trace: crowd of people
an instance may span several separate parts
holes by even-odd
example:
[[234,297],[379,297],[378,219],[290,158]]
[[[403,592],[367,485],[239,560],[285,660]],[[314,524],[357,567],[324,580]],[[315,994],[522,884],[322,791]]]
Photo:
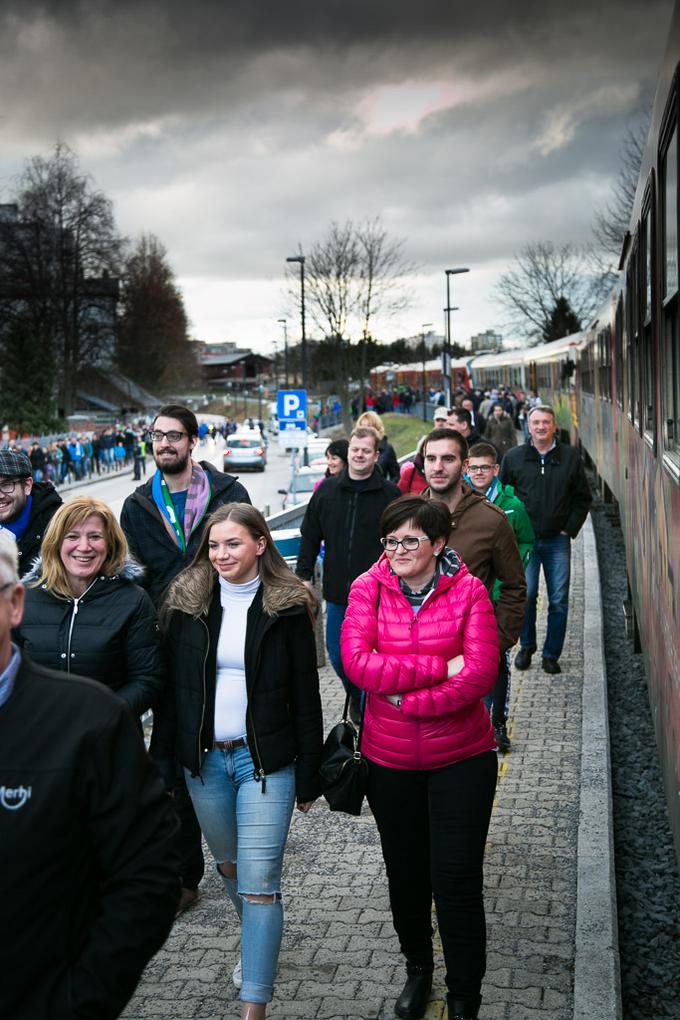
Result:
[[[154,473],[125,500],[119,524],[106,503],[89,496],[63,501],[32,456],[19,449],[0,449],[0,806],[0,869],[4,907],[0,928],[7,975],[0,988],[0,1015],[26,1020],[39,1016],[117,1017],[177,916],[196,904],[205,867],[202,837],[210,849],[240,932],[240,953],[232,972],[244,1020],[263,1020],[274,989],[283,929],[282,870],[292,812],[306,814],[323,791],[319,774],[324,732],[316,657],[314,584],[322,548],[328,658],[345,689],[368,769],[367,796],[380,836],[395,927],[407,974],[393,1009],[404,1020],[423,1017],[432,992],[434,966],[431,913],[434,898],[446,969],[449,1020],[475,1020],[479,1015],[486,956],[482,861],[497,777],[497,753],[512,750],[507,730],[512,646],[520,639],[515,667],[529,669],[536,646],[536,594],[540,568],[545,571],[550,605],[541,667],[556,675],[566,631],[569,546],[585,519],[591,497],[577,452],[559,440],[553,408],[538,403],[529,410],[527,440],[519,446],[504,424],[509,412],[492,396],[485,425],[480,403],[465,395],[452,408],[438,407],[413,459],[400,466],[376,410],[362,412],[349,438],[328,443],[328,473],[307,504],[295,570],[281,558],[265,520],[237,479],[196,458],[203,436],[193,412],[179,404],[161,407],[144,440],[152,450]],[[140,720],[151,709],[154,722],[147,754]]]

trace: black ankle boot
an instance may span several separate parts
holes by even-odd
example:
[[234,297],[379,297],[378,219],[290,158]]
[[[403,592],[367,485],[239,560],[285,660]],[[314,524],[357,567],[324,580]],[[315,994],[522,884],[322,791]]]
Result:
[[403,989],[395,1004],[395,1015],[403,1020],[419,1020],[424,1016],[432,986],[433,966],[407,963],[407,979]]
[[449,1020],[478,1020],[479,1010],[481,1002],[481,996],[477,996],[475,1000],[454,998],[451,994],[447,994],[447,1000],[448,1016]]

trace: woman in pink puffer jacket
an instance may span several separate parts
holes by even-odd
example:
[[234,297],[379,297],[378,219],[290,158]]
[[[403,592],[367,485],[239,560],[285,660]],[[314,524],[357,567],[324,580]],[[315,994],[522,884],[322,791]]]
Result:
[[499,662],[498,634],[492,605],[483,583],[470,573],[454,551],[446,546],[450,525],[449,511],[441,501],[406,495],[386,507],[380,522],[385,555],[352,585],[341,640],[343,664],[350,680],[366,692],[361,749],[369,763],[368,797],[380,834],[388,879],[393,920],[407,964],[407,981],[395,1005],[396,1016],[407,1019],[423,1017],[431,991],[433,967],[431,904],[434,896],[445,960],[449,1018],[467,1020],[478,1016],[485,965],[485,931],[482,862],[497,777],[497,758],[493,728],[482,698],[494,688]]

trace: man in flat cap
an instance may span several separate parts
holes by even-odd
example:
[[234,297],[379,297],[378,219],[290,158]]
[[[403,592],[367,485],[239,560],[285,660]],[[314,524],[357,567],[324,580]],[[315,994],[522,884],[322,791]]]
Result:
[[35,558],[39,557],[42,538],[49,522],[62,502],[61,498],[50,482],[35,482],[32,476],[32,466],[28,456],[24,451],[13,449],[0,449],[0,534],[16,541],[19,558],[19,574],[22,578],[29,570]]

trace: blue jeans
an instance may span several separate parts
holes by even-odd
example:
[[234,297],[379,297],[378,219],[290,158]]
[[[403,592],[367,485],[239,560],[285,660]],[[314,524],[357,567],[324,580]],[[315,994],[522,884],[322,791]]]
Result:
[[524,622],[520,636],[521,647],[532,652],[536,650],[536,609],[540,570],[542,565],[546,583],[548,598],[548,608],[547,631],[542,653],[544,658],[559,659],[565,639],[567,622],[570,574],[570,538],[566,534],[547,539],[538,539],[526,568],[527,598]]
[[331,663],[336,673],[341,680],[346,692],[354,699],[360,699],[362,692],[347,677],[343,667],[340,648],[341,627],[346,613],[347,606],[326,601],[326,645]]
[[[221,875],[227,893],[241,919],[241,952],[243,980],[240,996],[242,1001],[264,1003],[271,1001],[283,929],[283,910],[280,887],[283,856],[295,799],[295,770],[292,764],[267,776],[265,792],[254,776],[254,763],[247,747],[233,750],[214,750],[206,754],[200,776],[194,777],[185,769],[186,781],[203,834],[217,864],[236,863],[236,878]],[[274,896],[272,903],[248,900],[248,896]]]

